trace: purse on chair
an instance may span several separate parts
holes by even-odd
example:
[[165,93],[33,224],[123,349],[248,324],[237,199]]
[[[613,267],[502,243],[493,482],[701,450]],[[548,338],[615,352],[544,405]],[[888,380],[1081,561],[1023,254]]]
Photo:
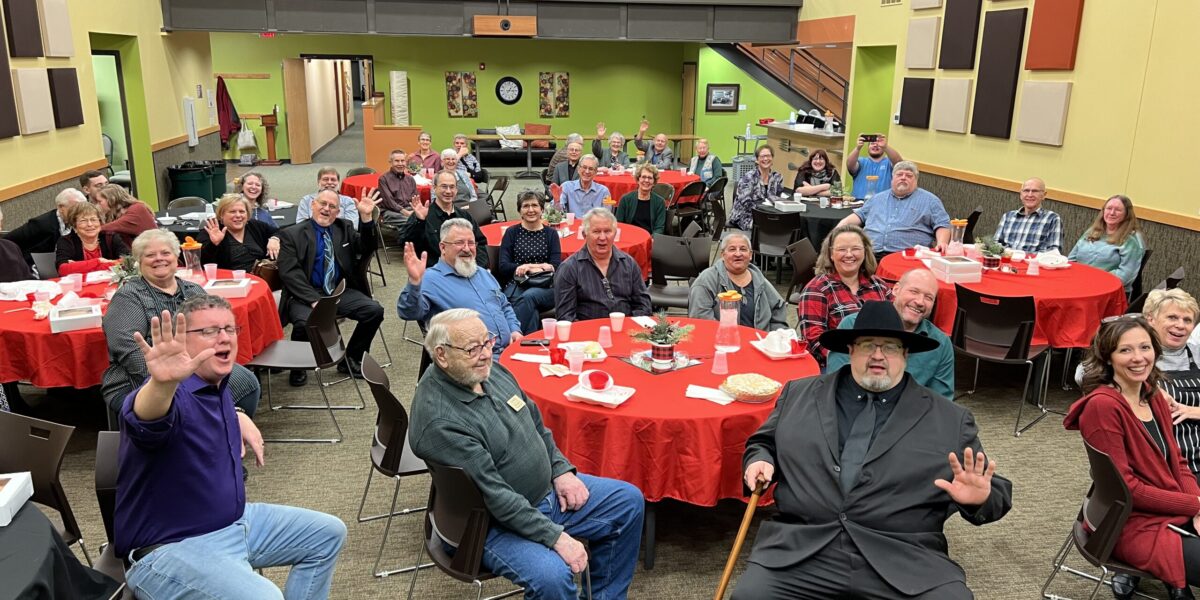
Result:
[[537,288],[553,288],[554,271],[543,271],[525,276],[514,277],[513,281],[522,289]]
[[282,282],[276,261],[268,259],[259,259],[254,265],[251,272],[254,275],[264,280],[269,286],[272,291],[278,291],[282,289]]

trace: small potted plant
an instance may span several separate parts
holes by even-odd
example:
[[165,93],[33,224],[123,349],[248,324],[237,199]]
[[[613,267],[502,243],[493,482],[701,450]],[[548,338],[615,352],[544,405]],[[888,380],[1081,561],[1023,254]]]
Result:
[[126,283],[141,276],[138,264],[131,255],[123,255],[109,268],[112,275],[109,285],[106,287],[105,294],[106,299],[111,300],[116,291]]
[[663,371],[668,370],[673,366],[675,354],[674,349],[677,343],[687,340],[695,325],[679,325],[668,321],[665,311],[655,315],[655,326],[647,330],[631,332],[631,337],[636,341],[650,343],[652,347],[651,352],[652,368],[656,371]]
[[981,253],[984,268],[995,269],[999,267],[1004,249],[1002,245],[991,237],[984,236],[980,238],[977,246]]
[[565,215],[556,204],[551,203],[546,206],[544,215],[544,219],[547,225],[553,226],[557,226],[565,221]]

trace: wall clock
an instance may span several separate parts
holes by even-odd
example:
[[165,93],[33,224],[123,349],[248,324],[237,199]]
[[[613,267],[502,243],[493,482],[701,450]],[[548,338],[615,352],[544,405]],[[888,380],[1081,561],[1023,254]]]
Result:
[[518,102],[522,95],[522,87],[519,81],[515,77],[507,76],[501,78],[496,85],[496,94],[498,99],[503,103],[507,105],[512,105]]

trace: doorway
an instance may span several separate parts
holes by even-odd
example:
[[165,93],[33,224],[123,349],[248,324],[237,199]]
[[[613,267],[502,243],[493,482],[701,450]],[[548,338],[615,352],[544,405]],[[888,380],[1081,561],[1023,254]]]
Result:
[[[694,134],[695,117],[697,64],[693,62],[683,62],[682,79],[681,123],[680,128],[681,134],[688,135]],[[679,147],[680,152],[677,161],[688,164],[692,156],[694,146],[694,142],[687,140],[683,140]]]
[[855,48],[854,70],[849,107],[850,114],[846,120],[847,128],[845,139],[848,147],[861,133],[876,133],[887,134],[891,123],[892,99],[896,62],[896,46],[872,46]]
[[[361,108],[362,99],[370,98],[373,88],[373,58],[368,55],[316,55],[304,54],[298,59],[292,59],[303,65],[302,69],[294,68],[291,87],[299,87],[302,70],[304,93],[287,93],[288,82],[285,76],[285,95],[288,99],[290,111],[296,108],[293,104],[303,97],[305,118],[301,119],[296,111],[291,114],[307,128],[306,137],[312,162],[365,164]],[[295,125],[289,120],[289,136]],[[297,154],[293,149],[293,164]]]
[[131,151],[132,145],[125,91],[125,84],[119,52],[114,50],[92,50],[92,62],[99,110],[103,148],[108,165],[106,176],[116,181],[128,181],[133,195],[138,196],[135,174],[135,162]]

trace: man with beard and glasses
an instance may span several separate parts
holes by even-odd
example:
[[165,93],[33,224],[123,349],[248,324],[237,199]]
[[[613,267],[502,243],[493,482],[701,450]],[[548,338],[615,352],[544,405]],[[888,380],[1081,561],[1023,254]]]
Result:
[[956,599],[971,598],[963,569],[949,558],[943,524],[955,511],[975,526],[1001,519],[1011,507],[1011,481],[995,475],[996,463],[985,458],[971,412],[915,382],[905,371],[909,355],[935,350],[937,341],[906,330],[891,302],[865,302],[852,329],[826,330],[819,342],[832,351],[849,353],[849,365],[823,375],[788,383],[769,418],[748,441],[743,461],[746,486],[778,481],[774,494],[779,513],[760,525],[749,563],[733,594],[733,599],[788,598]]
[[[463,219],[472,224],[473,236],[478,247],[487,248],[487,239],[465,208],[456,208],[454,204],[459,188],[457,174],[451,170],[442,170],[434,178],[433,202],[426,202],[417,197],[412,204],[413,212],[399,231],[400,242],[411,243],[416,250],[427,257],[426,267],[433,267],[441,257],[440,245],[442,225],[448,220],[454,218]],[[477,253],[475,258],[479,267],[485,269],[489,268],[487,251]]]
[[[945,398],[953,400],[955,380],[955,357],[951,339],[928,319],[933,310],[939,283],[930,271],[924,268],[907,271],[892,288],[893,304],[900,316],[905,331],[925,336],[937,342],[939,346],[935,350],[910,356],[907,362],[906,371],[918,383],[930,389]],[[827,359],[827,372],[836,371],[849,362],[848,354],[830,352]],[[857,313],[842,319],[838,329],[852,329],[857,319]]]
[[560,452],[535,403],[526,396],[509,370],[492,360],[492,350],[498,340],[487,319],[470,309],[456,308],[438,314],[430,322],[424,346],[437,363],[419,381],[413,398],[409,432],[412,450],[420,458],[463,469],[478,489],[492,520],[480,559],[483,567],[525,588],[525,598],[567,600],[579,597],[573,576],[590,566],[592,595],[599,599],[624,600],[635,571],[642,528],[644,497],[636,487],[623,481],[579,474]]
[[[397,302],[397,311],[402,319],[426,323],[434,316],[451,308],[470,308],[478,313],[492,335],[498,336],[498,341],[492,349],[493,356],[497,359],[506,346],[522,338],[520,323],[509,301],[494,276],[486,269],[479,268],[476,259],[478,247],[473,235],[474,227],[472,222],[459,218],[452,218],[442,224],[440,234],[440,259],[434,266],[426,268],[426,253],[418,255],[412,243],[406,243],[404,258],[409,280]],[[422,356],[419,372],[424,372],[433,356]]]

